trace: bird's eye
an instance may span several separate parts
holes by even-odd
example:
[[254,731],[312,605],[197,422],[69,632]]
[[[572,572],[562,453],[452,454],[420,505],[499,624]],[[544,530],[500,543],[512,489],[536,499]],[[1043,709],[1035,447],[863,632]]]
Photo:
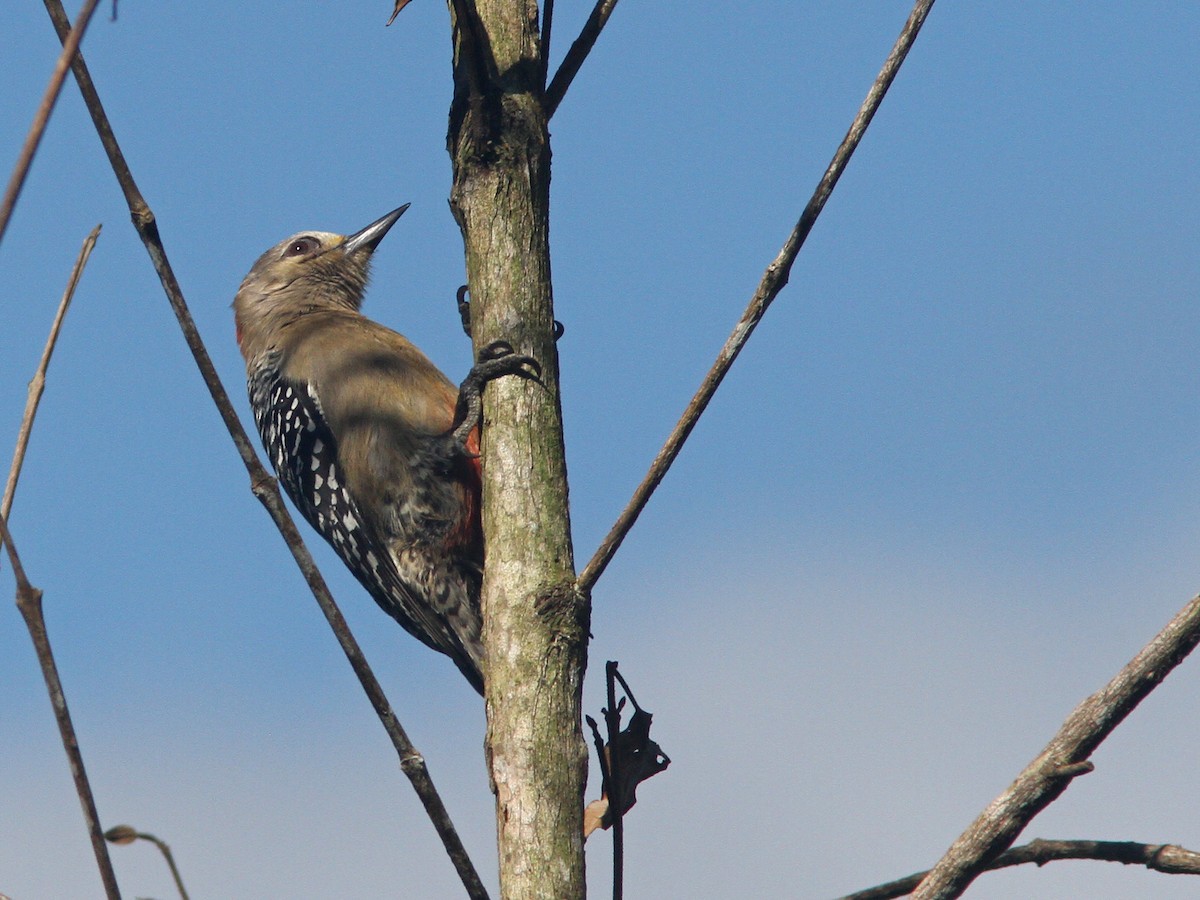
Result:
[[284,257],[290,257],[307,255],[316,251],[319,247],[319,240],[310,236],[305,236],[293,240],[287,247],[284,253]]

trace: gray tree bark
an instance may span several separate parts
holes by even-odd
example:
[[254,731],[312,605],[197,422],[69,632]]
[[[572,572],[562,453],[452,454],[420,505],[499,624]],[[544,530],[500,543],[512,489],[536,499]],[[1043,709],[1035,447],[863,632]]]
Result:
[[505,898],[582,898],[585,894],[582,816],[587,757],[581,729],[581,684],[586,661],[589,603],[576,589],[570,534],[549,254],[550,147],[545,106],[537,5],[533,0],[450,0],[454,37],[455,97],[451,108],[448,146],[455,175],[450,203],[463,235],[472,306],[472,334],[476,349],[501,339],[542,363],[541,383],[508,377],[489,384],[485,397],[483,512],[486,560],[483,590],[488,763],[496,802],[501,892]]

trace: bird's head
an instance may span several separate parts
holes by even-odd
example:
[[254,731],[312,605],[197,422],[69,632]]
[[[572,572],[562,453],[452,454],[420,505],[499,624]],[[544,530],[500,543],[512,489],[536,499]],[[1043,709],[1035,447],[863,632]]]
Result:
[[233,303],[239,344],[246,353],[245,337],[249,334],[281,326],[307,311],[335,308],[357,311],[361,305],[368,278],[370,258],[377,245],[408,208],[407,203],[350,236],[326,232],[308,231],[295,234],[266,251],[254,264],[240,286]]

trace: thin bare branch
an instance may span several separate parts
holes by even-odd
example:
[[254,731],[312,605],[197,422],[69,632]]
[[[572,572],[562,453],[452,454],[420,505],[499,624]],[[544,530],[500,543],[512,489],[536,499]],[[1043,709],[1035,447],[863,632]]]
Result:
[[0,543],[6,547],[17,583],[16,604],[24,619],[36,652],[49,695],[63,745],[89,833],[94,853],[108,900],[120,900],[120,894],[112,864],[100,826],[98,813],[50,644],[42,609],[42,591],[29,583],[7,524],[7,517],[0,515]]
[[0,202],[0,242],[2,240],[35,155],[64,82],[69,67],[89,24],[99,0],[85,0],[77,19],[76,25],[63,42],[63,47],[12,173],[3,198]]
[[[593,48],[619,0],[598,0],[583,28],[579,36],[573,43],[546,90],[545,99],[546,118],[551,119],[564,97],[567,90]],[[543,38],[543,65],[549,65],[546,56],[549,48],[548,31]]]
[[795,227],[775,259],[767,268],[756,291],[711,368],[626,507],[581,574],[577,583],[580,590],[586,593],[594,586],[668,470],[725,376],[772,302],[788,281],[793,263],[911,48],[935,0],[918,0],[850,127]]
[[[423,757],[412,745],[324,581],[282,501],[276,482],[262,467],[222,385],[193,320],[160,239],[154,215],[140,193],[116,139],[82,55],[77,54],[72,67],[85,102],[127,202],[134,225],[145,246],[196,363],[250,477],[251,489],[274,521],[400,757],[401,767],[414,787],[470,897],[480,900],[488,895],[429,776]],[[65,40],[71,27],[59,0],[43,0],[61,40]]]
[[[1200,875],[1200,854],[1176,845],[1105,841],[1035,839],[1028,844],[1010,849],[985,866],[988,871],[1030,863],[1040,866],[1053,861],[1070,860],[1092,860],[1144,866],[1150,870],[1170,874]],[[909,895],[929,873],[920,872],[898,880],[846,895],[837,900],[891,900]]]
[[33,424],[44,390],[46,373],[65,317],[84,269],[101,230],[98,224],[85,239],[74,265],[53,321],[49,335],[36,371],[28,386],[26,406],[19,429],[13,457],[0,506],[0,515],[7,518],[10,514],[16,489],[27,448]]
[[35,374],[29,385],[29,392],[3,499],[0,503],[0,545],[6,546],[17,584],[16,603],[25,621],[38,658],[91,840],[108,900],[119,900],[120,896],[111,862],[101,833],[98,814],[54,659],[42,611],[42,592],[29,583],[10,533],[7,522],[37,409],[44,386],[46,373],[69,304],[100,230],[99,224],[85,240],[73,268]]
[[1074,777],[1092,769],[1087,759],[1136,706],[1200,643],[1200,596],[1194,599],[1101,690],[1084,700],[1070,715],[1049,744],[985,810],[957,840],[917,888],[913,896],[921,900],[946,900],[959,896],[991,860],[1007,849],[1031,820],[1065,791]]

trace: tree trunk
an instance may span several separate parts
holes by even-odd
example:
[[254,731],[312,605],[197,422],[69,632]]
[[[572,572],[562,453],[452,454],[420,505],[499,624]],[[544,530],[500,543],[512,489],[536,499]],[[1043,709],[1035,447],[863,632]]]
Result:
[[582,815],[587,757],[581,730],[581,686],[586,657],[589,605],[576,590],[570,536],[548,243],[550,147],[544,106],[537,4],[531,0],[450,0],[454,37],[455,92],[447,144],[455,168],[451,205],[464,239],[475,349],[501,339],[542,363],[541,384],[509,376],[489,384],[485,399],[483,506],[486,560],[483,590],[488,765],[496,800],[502,897],[511,898],[584,898]]

